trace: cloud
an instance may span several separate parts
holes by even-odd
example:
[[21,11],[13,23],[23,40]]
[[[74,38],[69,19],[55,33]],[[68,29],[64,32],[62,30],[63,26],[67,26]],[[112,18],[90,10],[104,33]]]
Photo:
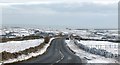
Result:
[[59,14],[64,13],[69,13],[78,14],[85,13],[83,14],[87,13],[88,15],[88,13],[97,14],[95,13],[102,14],[108,14],[109,13],[110,14],[117,13],[117,8],[118,10],[117,5],[118,4],[105,5],[101,5],[93,3],[87,3],[83,2],[85,3],[75,4],[69,4],[61,3],[47,4],[32,4],[26,5],[28,4],[20,4],[19,2],[19,5],[12,5],[6,8],[2,8],[5,10],[3,11],[8,11],[4,13],[23,13],[23,14],[27,13],[31,13],[36,14],[34,13],[39,14],[49,14],[47,15],[51,14],[54,14],[61,13]]
[[78,6],[82,5],[81,6],[87,3],[90,4],[103,5],[104,6],[109,5],[107,6],[112,5],[113,5],[113,6],[118,4],[118,0],[0,0],[0,9],[3,8],[9,8],[13,6],[22,5],[20,6],[25,5],[38,5],[42,4],[47,5],[51,5],[52,3],[52,5],[56,4],[54,5],[59,4],[65,4],[67,8],[68,7],[71,7]]
[[[0,0],[0,3],[7,4],[12,5],[13,4],[14,6],[15,2],[17,4],[21,3],[28,4],[47,4],[56,3],[60,3],[73,4],[84,2],[92,3],[103,4],[109,4],[118,3],[120,1],[118,0]],[[12,4],[10,4],[10,3],[11,3]]]
[[[3,4],[0,4],[4,6],[3,11],[3,19],[4,23],[15,24],[44,24],[51,25],[49,24],[56,25],[61,25],[80,26],[87,27],[91,26],[96,27],[102,27],[101,25],[103,25],[103,27],[115,27],[117,26],[117,10],[118,12],[117,4],[116,0],[112,1],[114,0],[91,0],[93,1],[89,0],[69,0],[69,3],[68,0],[61,0],[57,1],[53,0],[50,1],[46,0],[34,0],[36,1],[30,0],[20,0],[15,2],[15,0],[10,0],[9,3],[1,3]],[[4,0],[6,1],[8,0]],[[19,2],[20,1],[22,2]],[[38,1],[40,2],[37,2]]]
[[61,2],[65,1],[63,2],[109,2],[107,3],[112,2],[118,2],[120,0],[0,0],[0,2],[4,3],[2,2],[7,3],[20,3],[25,2],[23,3],[28,2],[36,2],[34,1],[39,2],[48,2],[49,1],[56,2],[60,1],[59,2],[63,1]]

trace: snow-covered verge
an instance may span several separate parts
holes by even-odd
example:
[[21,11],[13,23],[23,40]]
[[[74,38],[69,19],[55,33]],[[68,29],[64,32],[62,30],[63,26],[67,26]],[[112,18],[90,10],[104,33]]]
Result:
[[81,49],[76,45],[75,44],[73,40],[67,40],[65,41],[70,48],[72,50],[77,53],[75,53],[75,54],[80,57],[83,61],[81,62],[86,63],[118,63],[118,61],[114,59],[110,58],[106,58],[102,56],[97,55],[89,53]]
[[42,49],[38,49],[40,50],[34,53],[30,53],[27,55],[22,55],[16,58],[7,60],[5,61],[0,62],[4,64],[5,63],[10,63],[17,62],[29,59],[33,57],[35,57],[39,55],[42,55],[47,49],[50,45],[51,41],[55,38],[51,38],[48,44],[46,44]]
[[17,41],[11,41],[3,43],[0,43],[0,53],[4,51],[12,53],[22,51],[31,47],[34,47],[39,45],[44,42],[44,39],[33,39],[35,40],[31,40]]

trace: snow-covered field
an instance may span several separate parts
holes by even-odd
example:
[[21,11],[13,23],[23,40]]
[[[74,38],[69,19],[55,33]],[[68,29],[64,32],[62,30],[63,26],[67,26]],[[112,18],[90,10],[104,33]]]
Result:
[[118,37],[120,37],[118,34],[118,30],[96,30],[92,29],[84,30],[78,30],[72,29],[74,30],[64,30],[62,31],[63,33],[66,32],[64,33],[69,32],[67,33],[71,34],[69,33],[74,34],[86,39],[96,39],[103,40],[101,39],[106,40],[104,39],[109,40],[118,40]]
[[117,63],[119,62],[111,58],[106,58],[98,55],[92,54],[82,50],[76,45],[75,45],[73,40],[67,40],[65,41],[70,48],[72,50],[77,53],[75,54],[81,58],[83,63],[87,63],[85,62],[90,63]]
[[55,38],[51,38],[48,44],[46,44],[43,48],[38,51],[34,53],[30,53],[27,55],[22,55],[17,58],[7,60],[2,62],[3,63],[11,63],[21,61],[26,60],[30,58],[35,57],[44,53],[50,45],[51,41]]
[[34,47],[39,45],[45,40],[43,39],[33,39],[35,40],[31,40],[17,41],[11,41],[3,43],[0,43],[0,52],[6,51],[7,52],[11,52],[12,53],[21,51],[27,49],[31,47]]
[[77,42],[80,43],[87,46],[87,47],[99,49],[103,49],[114,54],[118,54],[118,52],[119,46],[118,48],[119,44],[119,43],[110,42],[106,41],[84,41],[82,40]]

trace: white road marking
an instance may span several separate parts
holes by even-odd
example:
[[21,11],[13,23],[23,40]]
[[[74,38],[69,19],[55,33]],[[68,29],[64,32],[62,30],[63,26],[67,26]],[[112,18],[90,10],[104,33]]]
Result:
[[55,62],[57,63],[60,62],[64,57],[64,56],[61,51],[59,51],[62,56],[63,57],[59,60]]

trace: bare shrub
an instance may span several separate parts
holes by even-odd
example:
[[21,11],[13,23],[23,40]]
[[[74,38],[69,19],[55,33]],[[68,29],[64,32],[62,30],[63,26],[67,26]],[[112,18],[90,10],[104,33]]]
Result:
[[50,41],[50,37],[48,36],[47,35],[44,39],[44,43],[48,43]]

